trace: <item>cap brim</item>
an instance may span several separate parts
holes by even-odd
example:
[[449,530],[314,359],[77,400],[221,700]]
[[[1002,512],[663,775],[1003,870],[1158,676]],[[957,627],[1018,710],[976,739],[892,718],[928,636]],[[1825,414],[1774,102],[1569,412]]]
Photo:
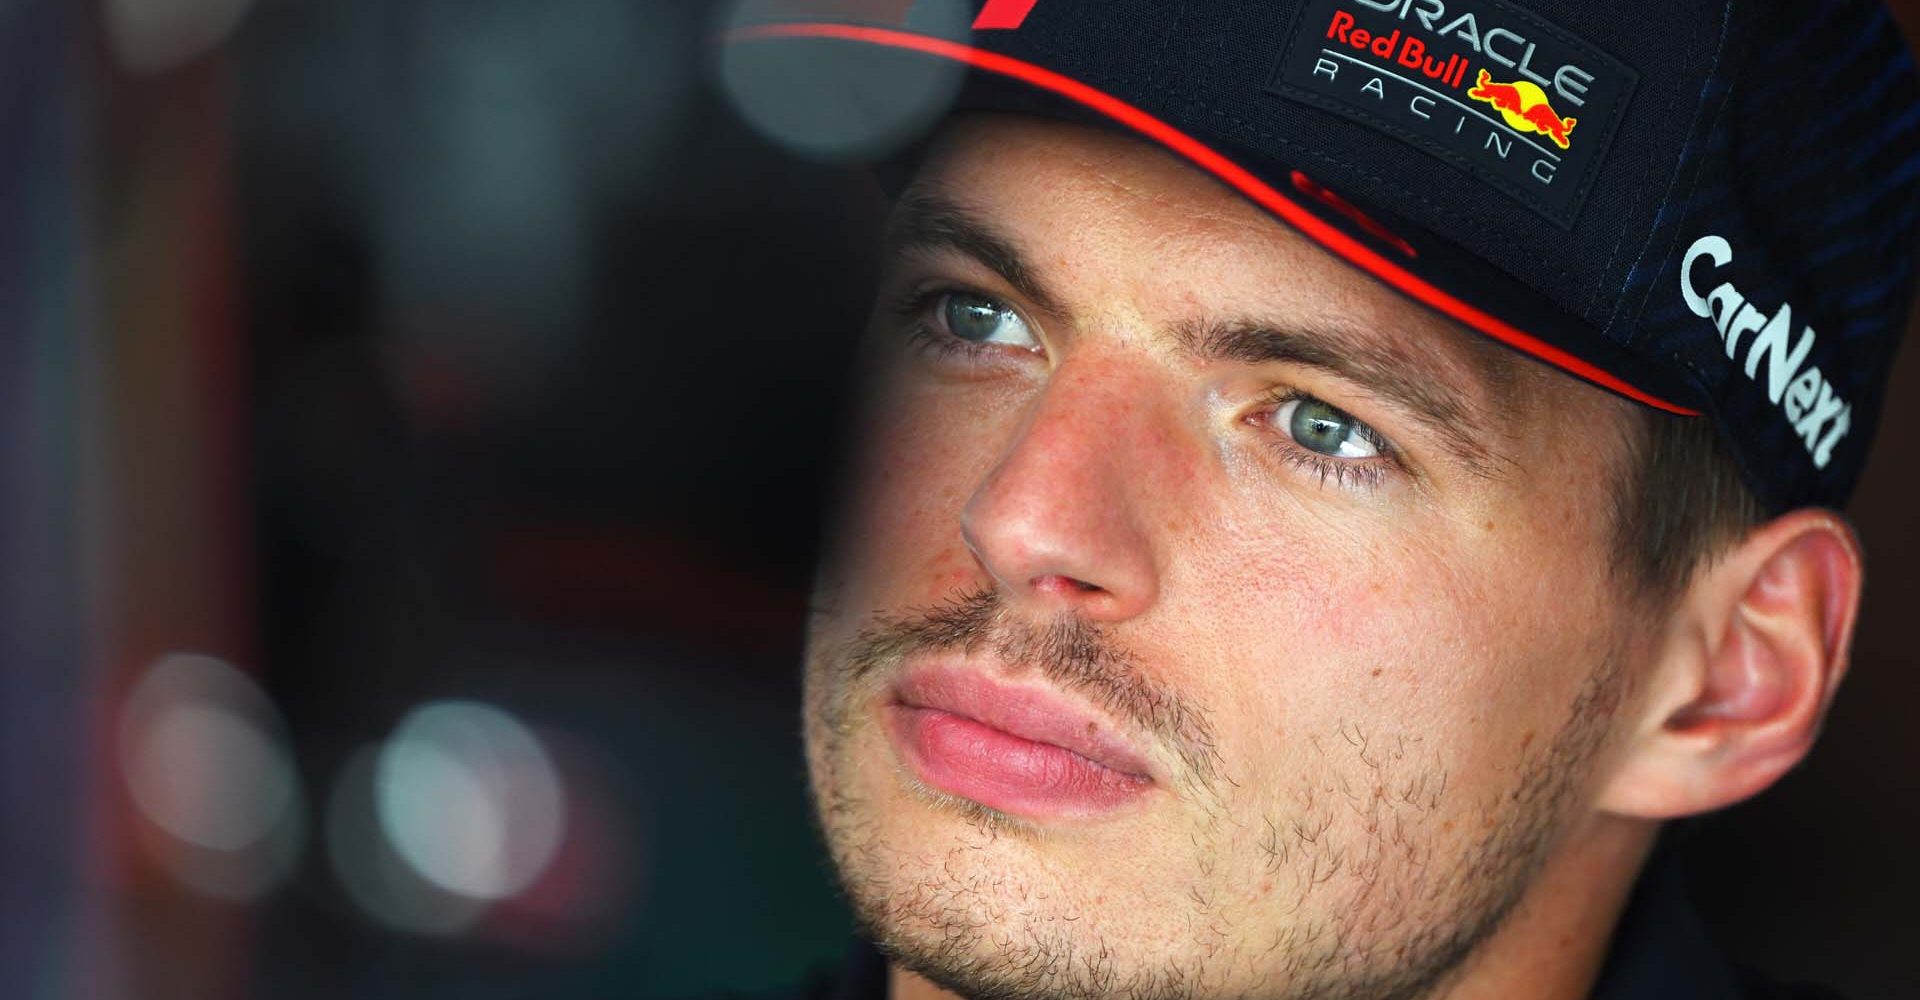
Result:
[[[1600,335],[1527,286],[1433,234],[1348,204],[1297,169],[1255,171],[1244,165],[1271,157],[1236,157],[1111,94],[1047,67],[951,40],[883,27],[833,22],[790,22],[754,25],[733,30],[725,37],[728,44],[805,41],[872,46],[960,63],[970,70],[964,107],[994,106],[1059,114],[1121,127],[1161,146],[1219,180],[1329,252],[1418,303],[1508,347],[1618,395],[1667,412],[1693,416],[1706,404],[1695,387],[1671,378]],[[1282,187],[1293,187],[1302,197],[1288,196]]]

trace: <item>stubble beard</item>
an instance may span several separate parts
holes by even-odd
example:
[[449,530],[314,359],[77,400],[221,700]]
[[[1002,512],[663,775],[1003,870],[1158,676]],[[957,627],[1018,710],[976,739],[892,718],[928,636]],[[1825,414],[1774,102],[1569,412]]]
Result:
[[[1408,752],[1410,736],[1377,736],[1344,725],[1316,747],[1355,755],[1370,776],[1358,800],[1346,776],[1302,774],[1284,812],[1236,818],[1221,785],[1225,766],[1203,709],[1146,679],[1100,629],[1070,617],[1040,627],[1003,616],[993,592],[975,590],[934,608],[874,619],[849,642],[828,647],[809,641],[804,728],[817,817],[846,897],[863,931],[896,963],[961,996],[981,1000],[1197,1000],[1212,996],[1285,1000],[1415,1000],[1435,994],[1512,911],[1567,825],[1568,802],[1600,747],[1621,695],[1620,656],[1605,655],[1585,680],[1554,737],[1523,753],[1502,793],[1475,805],[1480,837],[1450,842],[1440,829],[1448,775],[1443,764]],[[1262,904],[1300,917],[1255,941],[1222,932],[1238,920],[1207,893],[1171,894],[1159,905],[1184,909],[1192,939],[1179,948],[1109,936],[1085,905],[1068,917],[1038,912],[1034,900],[1071,894],[1072,872],[967,865],[964,855],[990,850],[1005,835],[1037,842],[1027,825],[964,799],[940,804],[969,824],[938,864],[907,856],[886,841],[874,805],[849,790],[859,708],[902,659],[911,654],[985,647],[1098,704],[1173,746],[1195,812],[1208,816],[1190,857],[1200,875],[1280,878],[1294,893]]]

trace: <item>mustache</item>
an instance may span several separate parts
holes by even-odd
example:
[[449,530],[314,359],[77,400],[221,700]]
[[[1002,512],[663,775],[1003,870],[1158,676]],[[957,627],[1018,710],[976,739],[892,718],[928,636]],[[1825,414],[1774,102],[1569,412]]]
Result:
[[1206,712],[1174,690],[1143,673],[1136,658],[1100,626],[1068,613],[1042,624],[1007,613],[999,591],[985,587],[959,592],[940,604],[880,618],[852,638],[842,660],[849,684],[892,670],[909,655],[957,651],[972,654],[986,649],[1009,665],[1031,669],[1061,689],[1080,694],[1122,722],[1131,724],[1170,749],[1181,764],[1183,775],[1202,788],[1211,788],[1220,773],[1220,754]]

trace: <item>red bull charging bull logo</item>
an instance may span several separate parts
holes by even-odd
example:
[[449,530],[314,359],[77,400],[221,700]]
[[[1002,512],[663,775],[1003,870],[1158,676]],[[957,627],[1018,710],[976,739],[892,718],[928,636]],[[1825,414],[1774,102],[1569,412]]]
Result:
[[1561,117],[1556,113],[1544,91],[1531,81],[1495,82],[1486,69],[1479,69],[1475,85],[1467,91],[1468,98],[1489,104],[1500,112],[1507,125],[1516,131],[1536,133],[1544,136],[1563,150],[1570,149],[1570,134],[1578,120],[1573,117]]

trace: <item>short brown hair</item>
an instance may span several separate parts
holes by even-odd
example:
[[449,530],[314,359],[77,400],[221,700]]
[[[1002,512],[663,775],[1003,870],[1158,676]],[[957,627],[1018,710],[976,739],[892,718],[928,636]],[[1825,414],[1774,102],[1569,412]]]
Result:
[[1735,460],[1720,439],[1710,418],[1677,416],[1637,407],[1637,419],[1630,422],[1625,461],[1614,494],[1615,572],[1638,595],[1655,600],[1672,598],[1696,570],[1724,553],[1767,516],[1765,507],[1747,484]]

